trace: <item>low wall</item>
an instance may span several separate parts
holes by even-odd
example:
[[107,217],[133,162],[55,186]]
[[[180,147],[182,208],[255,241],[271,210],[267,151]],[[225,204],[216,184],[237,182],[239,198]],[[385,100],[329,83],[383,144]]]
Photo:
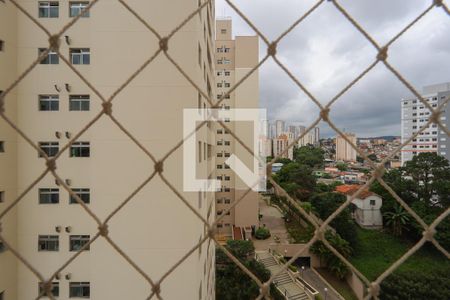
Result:
[[359,299],[363,299],[365,295],[366,289],[365,285],[363,282],[355,273],[351,272],[346,278],[346,280],[348,284],[353,291],[357,297]]
[[[297,253],[302,250],[306,247],[306,244],[269,244],[269,249],[276,252],[281,255],[288,257],[292,257]],[[300,257],[310,257],[311,268],[312,267],[317,268],[322,267],[320,263],[320,259],[314,254],[309,251],[309,249],[305,249],[300,255]]]

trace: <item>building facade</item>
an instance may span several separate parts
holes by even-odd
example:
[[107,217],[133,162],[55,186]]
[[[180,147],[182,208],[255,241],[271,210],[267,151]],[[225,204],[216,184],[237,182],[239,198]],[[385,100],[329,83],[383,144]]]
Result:
[[[351,146],[351,144],[346,141],[342,136],[338,135],[335,139],[336,149],[336,156],[335,160],[337,161],[356,162],[356,158],[357,154],[356,150]],[[355,146],[357,143],[357,138],[355,134],[351,133],[344,133],[348,140],[349,139]]]
[[[436,124],[432,124],[422,132],[401,150],[401,159],[402,165],[413,158],[417,154],[425,152],[434,152],[450,160],[450,141],[445,132],[439,128]],[[431,112],[423,105],[419,99],[415,98],[409,98],[401,100],[401,142],[404,143],[422,127],[428,122]],[[450,83],[443,83],[441,84],[431,85],[423,88],[423,93],[422,97],[435,109],[450,96]],[[440,121],[448,128],[448,123],[450,119],[450,110],[445,108],[440,117]]]
[[[157,175],[108,221],[109,236],[120,249],[153,280],[157,281],[205,236],[205,226],[167,186]],[[56,54],[51,51],[5,99],[6,114],[51,158],[78,132],[102,110],[101,100]],[[57,159],[57,172],[89,208],[103,221],[153,172],[154,164],[144,152],[107,117],[103,116]],[[21,200],[19,204],[2,219],[2,236],[45,277],[49,276],[80,250],[98,231],[98,225],[51,175],[47,174]],[[159,47],[159,41],[118,2],[104,1],[97,4],[67,31],[61,41],[60,50],[74,68],[84,76],[105,96],[109,96],[145,62]],[[208,103],[180,74],[164,56],[160,55],[118,94],[112,103],[113,116],[159,160],[183,138],[183,109],[209,107]],[[151,285],[101,236],[86,249],[53,280],[53,291],[58,300],[78,297],[94,299],[143,299],[151,294]],[[48,45],[48,36],[9,2],[0,3],[0,91],[10,85],[20,73],[28,67]],[[214,5],[208,5],[176,34],[169,42],[170,54],[199,86],[213,98],[215,85],[214,44]],[[45,160],[0,118],[0,174],[0,213],[45,170]],[[167,299],[214,299],[214,244],[205,242],[161,283],[161,297]],[[39,293],[39,280],[21,263],[17,262],[9,251],[0,245],[0,296],[6,300],[36,299]],[[198,0],[154,1],[137,0],[129,4],[164,37],[200,5]],[[51,32],[57,32],[84,8],[88,2],[54,1],[50,2],[18,1],[25,9]],[[215,207],[214,193],[183,193],[182,151],[176,151],[164,162],[164,176],[207,221],[213,223]],[[207,152],[214,142],[215,131],[205,126],[197,134],[199,145],[196,156],[198,176],[205,178],[215,170],[214,157]]]
[[[217,100],[222,99],[221,109],[225,110],[253,108],[259,108],[259,75],[257,70],[235,90],[231,94],[226,95],[228,91],[248,73],[259,62],[259,48],[257,36],[237,36],[233,38],[231,19],[225,18],[216,21],[216,37],[215,60],[216,68]],[[238,158],[246,164],[248,168],[253,169],[253,156],[239,143],[220,124],[216,124],[217,136],[216,151],[216,178],[221,181],[221,186],[216,195],[216,217],[222,216],[226,209],[230,207],[234,201],[242,199],[218,224],[219,235],[223,237],[231,237],[234,227],[242,229],[246,235],[251,234],[252,227],[258,227],[258,193],[253,191],[249,193],[242,198],[248,187],[229,167],[225,162],[231,154],[235,154]],[[247,145],[252,148],[254,139],[259,137],[253,131],[253,125],[249,122],[227,122],[228,127]],[[260,149],[251,149],[257,154]]]

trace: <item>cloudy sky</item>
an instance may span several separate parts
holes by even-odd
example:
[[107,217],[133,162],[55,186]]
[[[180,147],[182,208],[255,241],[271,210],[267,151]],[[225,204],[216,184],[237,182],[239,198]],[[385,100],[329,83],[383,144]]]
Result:
[[[280,42],[277,56],[322,103],[327,103],[331,99],[373,62],[377,54],[373,46],[344,17],[331,2],[325,1],[322,5]],[[330,114],[331,118],[339,128],[354,132],[361,136],[400,135],[400,99],[412,95],[384,65],[379,63],[376,67],[335,103]],[[420,91],[424,85],[450,81],[450,18],[441,8],[435,8],[390,47],[388,60],[398,70]],[[269,119],[280,119],[308,126],[318,115],[318,108],[270,58],[260,70],[261,107],[268,108]],[[433,1],[417,0],[340,0],[339,3],[372,35],[379,45],[385,44],[426,8]],[[233,1],[269,40],[273,40],[318,1],[311,0],[235,0]],[[216,0],[216,17],[232,16],[235,35],[255,35],[254,31],[244,22],[224,0]],[[323,136],[334,135],[331,130],[325,123],[320,124]],[[260,58],[264,56],[267,50],[266,45],[260,40]]]

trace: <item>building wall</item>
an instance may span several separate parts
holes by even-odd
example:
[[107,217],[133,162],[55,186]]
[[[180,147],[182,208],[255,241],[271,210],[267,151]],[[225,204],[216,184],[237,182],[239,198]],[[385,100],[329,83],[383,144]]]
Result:
[[[3,43],[3,49],[0,53],[0,93],[6,89],[15,80],[18,75],[17,64],[17,41],[16,37],[17,27],[17,11],[11,2],[0,3],[0,39]],[[0,192],[3,192],[3,202],[0,202],[0,214],[17,198],[17,135],[13,129],[0,117],[0,141],[3,142],[4,152],[0,152]],[[2,292],[5,299],[17,299],[17,281],[16,283],[18,261],[0,240],[3,251],[0,250],[0,295]],[[3,217],[0,222],[2,236],[15,248],[17,247],[17,210],[15,207]],[[17,90],[13,90],[4,98],[4,107],[6,116],[13,122],[17,122]],[[3,25],[8,23],[8,27]]]
[[[111,239],[145,272],[156,281],[204,236],[204,225],[159,178],[155,177],[108,222]],[[161,54],[113,100],[113,114],[158,160],[182,139],[183,109],[208,106],[204,98],[199,100],[198,93]],[[94,6],[89,18],[82,18],[66,32],[72,44],[61,43],[61,51],[68,57],[70,48],[90,48],[91,64],[75,66],[103,95],[110,95],[147,59],[158,49],[158,40],[116,1],[105,1]],[[103,220],[134,190],[153,172],[153,162],[105,115],[80,137],[79,141],[89,141],[91,154],[89,158],[72,158],[67,151],[57,160],[57,172],[65,179],[70,179],[73,188],[90,188],[91,203],[87,205]],[[54,132],[75,134],[101,110],[100,99],[60,60],[59,65],[38,65],[22,82],[17,89],[18,125],[35,141],[59,141],[60,148],[69,141],[64,134],[58,139]],[[69,251],[69,235],[88,234],[92,237],[97,231],[97,225],[78,204],[69,204],[69,196],[60,185],[60,204],[38,204],[38,188],[58,188],[53,177],[47,176],[26,195],[18,207],[18,250],[46,277],[76,253]],[[136,299],[146,297],[151,293],[150,285],[101,237],[91,245],[90,251],[85,252],[63,270],[62,275],[71,274],[71,280],[60,279],[60,299],[68,299],[70,281],[91,282],[91,299]],[[205,92],[214,84],[214,67],[212,59],[208,59],[207,49],[214,50],[213,31],[214,8],[209,6],[209,14],[205,9],[178,32],[169,43],[170,54]],[[170,275],[161,285],[162,298],[212,299],[214,293],[214,245],[205,243]],[[133,1],[132,6],[164,36],[197,7],[198,1],[140,1]],[[47,37],[21,13],[18,17],[18,70],[24,70],[37,56],[38,48],[46,46]],[[178,150],[165,161],[164,175],[206,219],[215,195],[182,192],[182,152]],[[45,163],[29,145],[19,139],[18,146],[18,192],[22,191],[43,171]],[[39,281],[21,263],[18,268],[17,283],[18,299],[36,299]],[[197,165],[199,176],[207,178],[215,162],[203,150],[212,143],[212,130],[205,125],[196,136],[202,144],[200,160]],[[67,2],[60,1],[59,18],[39,19],[51,32],[55,32],[69,21]],[[91,94],[91,109],[87,112],[68,111],[69,94]],[[42,112],[37,110],[38,94],[59,94],[60,111]],[[59,235],[60,250],[56,252],[39,252],[37,246],[39,234]],[[20,1],[23,6],[36,18],[38,2]],[[13,20],[1,18],[1,28],[14,24]],[[54,229],[59,225],[64,229],[59,233]],[[66,82],[70,87],[70,93],[64,89]],[[198,61],[199,45],[203,50]],[[53,85],[59,86],[62,90],[58,93]],[[65,232],[64,227],[71,227],[70,233]]]
[[[238,82],[258,63],[259,54],[258,38],[254,36],[237,36],[233,39],[231,19],[221,19],[216,21],[216,47],[215,51],[216,69],[216,82],[223,85],[217,87],[217,99],[231,88]],[[222,224],[219,224],[219,234],[231,236],[231,229],[233,225],[241,227],[258,225],[258,194],[252,191],[243,198],[231,211],[229,216],[224,217]],[[226,106],[231,109],[252,108],[259,108],[259,75],[257,70],[248,78],[231,94],[229,99],[225,99],[222,103],[222,109]],[[216,199],[222,199],[217,205],[217,214],[226,209],[235,201],[241,198],[249,187],[230,169],[217,170],[217,174],[229,176],[230,181],[222,181],[223,187],[234,187],[229,190],[216,193]],[[215,153],[233,153],[246,164],[248,168],[253,169],[253,156],[238,142],[228,133],[224,138],[229,141],[230,145],[218,145]],[[254,138],[259,138],[257,133],[253,132],[253,124],[249,122],[229,122],[228,126],[239,138],[257,154],[259,149],[253,148]],[[218,163],[223,165],[228,157],[217,158]],[[217,123],[217,129],[222,127]],[[230,86],[224,86],[227,82]],[[225,52],[225,48],[230,49]],[[229,203],[224,202],[229,199]]]
[[[336,137],[336,161],[356,161],[356,154],[357,156],[356,150],[340,135]],[[351,133],[344,133],[349,140],[356,145],[356,141],[357,139],[355,135]]]
[[[401,156],[402,165],[406,162],[410,160],[416,155],[423,152],[433,152],[450,159],[450,141],[445,133],[436,124],[432,124],[402,149]],[[412,135],[428,122],[431,112],[421,103],[419,99],[413,98],[402,99],[401,104],[401,129],[402,143],[406,142]],[[444,83],[424,87],[422,97],[428,101],[433,108],[438,107],[448,97],[450,97],[450,83]],[[441,122],[448,127],[448,120],[450,117],[450,111],[446,108],[441,116]]]

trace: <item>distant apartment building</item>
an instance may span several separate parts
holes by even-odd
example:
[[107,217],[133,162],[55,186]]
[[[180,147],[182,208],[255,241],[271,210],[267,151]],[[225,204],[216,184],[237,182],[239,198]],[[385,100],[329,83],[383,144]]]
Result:
[[[351,144],[346,141],[342,136],[338,135],[335,139],[336,151],[336,155],[335,160],[337,161],[356,162],[357,153],[355,149],[351,146]],[[344,133],[347,139],[351,141],[355,146],[357,142],[357,138],[355,134],[351,133]]]
[[279,137],[282,133],[284,133],[286,128],[286,124],[285,121],[281,120],[276,120],[275,123],[276,132],[274,133],[276,134],[275,137]]
[[[413,158],[417,154],[425,152],[434,152],[450,160],[450,141],[445,132],[439,128],[435,123],[429,126],[401,150],[401,159],[402,165]],[[431,113],[423,104],[419,99],[415,98],[401,99],[401,143],[405,142],[430,120]],[[435,109],[450,96],[450,83],[443,83],[424,87],[422,97]],[[440,117],[440,121],[448,128],[450,117],[450,109],[444,108],[443,112]]]
[[[231,19],[224,18],[216,21],[216,35],[215,56],[217,95],[217,99],[224,97],[221,108],[225,110],[248,108],[259,108],[259,74],[257,70],[235,90],[229,96],[223,96],[252,69],[259,62],[259,44],[257,36],[236,36],[233,40]],[[216,217],[222,216],[227,208],[231,207],[232,203],[241,198],[248,188],[242,181],[229,167],[225,162],[232,153],[245,163],[249,169],[253,169],[253,156],[221,126],[217,123],[216,168],[216,178],[222,182],[220,189],[216,192]],[[252,191],[245,196],[218,224],[219,236],[232,236],[233,227],[241,229],[248,236],[251,232],[251,228],[258,226],[258,193]],[[228,125],[249,148],[253,145],[253,125],[248,122],[229,122]],[[251,149],[257,153],[259,149]]]
[[[2,236],[47,279],[98,233],[98,224],[63,187],[62,183],[69,185],[85,205],[103,221],[153,172],[154,165],[150,158],[105,114],[58,158],[56,172],[64,179],[61,183],[48,173],[23,196],[19,204],[1,220]],[[64,145],[102,110],[101,100],[63,61],[56,52],[50,51],[5,99],[5,114],[49,157],[55,156]],[[141,270],[157,281],[205,236],[205,224],[156,176],[108,221],[109,236]],[[159,47],[159,41],[136,18],[117,2],[105,1],[96,5],[66,32],[60,43],[60,49],[71,65],[105,96],[112,95]],[[161,54],[118,94],[112,103],[113,116],[159,160],[183,138],[183,109],[209,107],[208,103]],[[57,299],[87,298],[101,300],[145,299],[151,294],[151,286],[102,236],[62,270],[52,282],[54,295]],[[5,90],[48,46],[48,36],[10,2],[0,3],[0,90]],[[215,82],[214,45],[214,5],[209,4],[178,32],[169,44],[170,53],[197,85],[213,98]],[[6,123],[0,119],[0,212],[4,211],[45,169],[45,160]],[[167,299],[214,299],[214,243],[204,243],[161,283],[161,297]],[[15,260],[11,252],[0,243],[0,300],[38,299],[40,281],[25,265]],[[167,35],[202,2],[195,0],[156,1],[137,0],[128,3],[163,36]],[[54,1],[20,1],[27,12],[52,32],[58,32],[90,2]],[[175,151],[164,163],[164,176],[198,212],[207,222],[214,222],[215,203],[214,193],[183,192],[182,151]],[[207,178],[215,169],[214,157],[206,150],[212,147],[215,132],[205,126],[197,133],[198,148],[194,158],[199,178]],[[236,64],[246,69],[247,55]],[[242,72],[232,77],[242,78]]]
[[275,157],[281,154],[280,158],[285,158],[293,160],[293,147],[291,147],[285,152],[284,152],[288,147],[294,140],[294,136],[291,132],[286,132],[281,134],[276,138],[272,139],[272,148],[273,156]]
[[[300,147],[308,145],[319,146],[320,140],[320,130],[318,127],[314,127],[316,128],[313,128],[309,131],[301,138],[300,138],[298,142],[298,146]],[[301,132],[302,135],[306,130],[306,129]]]

